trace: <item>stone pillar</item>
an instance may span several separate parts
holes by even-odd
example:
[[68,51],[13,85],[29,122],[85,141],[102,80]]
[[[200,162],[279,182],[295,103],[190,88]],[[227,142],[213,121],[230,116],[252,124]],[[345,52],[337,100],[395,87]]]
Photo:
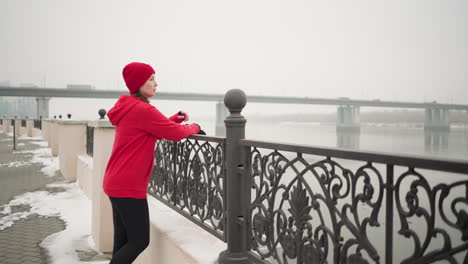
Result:
[[424,128],[425,130],[438,131],[450,131],[450,120],[449,113],[448,109],[432,107],[433,108],[426,108],[425,111],[425,121]]
[[3,121],[2,128],[4,133],[8,133],[11,125],[11,123],[10,119],[3,119]]
[[21,119],[15,119],[15,132],[17,137],[21,135],[20,133],[21,131]]
[[216,105],[216,116],[215,131],[215,135],[221,137],[225,137],[226,135],[226,130],[224,122],[225,118],[228,116],[228,112],[226,107],[223,102],[218,102]]
[[38,119],[42,117],[43,118],[48,118],[49,114],[49,102],[50,98],[46,97],[38,97],[36,98],[37,104],[37,117]]
[[28,137],[32,137],[33,136],[34,120],[30,119],[29,118],[26,122],[26,134]]
[[60,170],[65,179],[70,182],[72,181],[76,181],[77,175],[76,176],[77,168],[77,160],[78,156],[86,152],[86,127],[89,121],[57,121],[58,133],[62,136],[59,136],[58,144],[60,147],[60,152],[58,153],[60,168]]
[[57,120],[51,120],[49,126],[49,147],[51,148],[51,152],[53,156],[57,156],[59,152],[59,143],[58,145],[60,135],[58,132],[58,127]]
[[106,166],[111,154],[115,135],[115,128],[111,125],[109,121],[94,121],[88,123],[88,126],[94,127],[93,162],[92,196],[92,236],[98,250],[102,252],[111,252],[113,245],[113,222],[111,205],[108,196],[103,191],[102,185]]
[[337,127],[337,131],[350,131],[359,132],[360,130],[360,110],[359,106],[339,106],[337,110],[337,122],[336,120]]
[[42,125],[41,123],[42,129],[42,138],[47,142],[49,147],[51,146],[50,141],[50,126],[51,120],[47,119],[42,119]]
[[245,264],[249,263],[246,244],[248,239],[247,225],[248,217],[248,209],[250,202],[250,184],[246,184],[251,178],[245,174],[245,152],[243,147],[239,144],[239,140],[245,138],[245,128],[246,120],[241,114],[242,109],[246,106],[246,95],[241,89],[232,89],[226,93],[224,101],[226,106],[229,110],[231,114],[225,119],[226,131],[226,188],[225,192],[226,198],[226,207],[225,211],[226,219],[226,227],[224,232],[227,232],[227,250],[220,253],[218,260],[218,264]]

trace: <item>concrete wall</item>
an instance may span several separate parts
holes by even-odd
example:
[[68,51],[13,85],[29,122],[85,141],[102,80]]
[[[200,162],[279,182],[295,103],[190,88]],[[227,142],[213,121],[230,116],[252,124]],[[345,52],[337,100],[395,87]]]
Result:
[[32,137],[33,135],[34,124],[34,120],[30,119],[26,121],[26,134],[28,137]]
[[77,177],[77,159],[78,155],[84,154],[86,150],[86,128],[88,121],[57,121],[58,137],[58,144],[60,151],[58,154],[59,159],[60,171],[67,181],[75,181]]
[[2,130],[4,133],[8,133],[11,125],[11,120],[9,119],[3,119],[2,124]]
[[152,263],[157,264],[206,264],[217,263],[217,259],[220,252],[226,249],[226,244],[162,203],[149,195],[148,199],[150,215],[150,243],[147,249],[136,259],[135,264],[148,264]]
[[98,249],[102,252],[111,252],[113,245],[113,228],[112,211],[110,201],[106,194],[103,191],[102,184],[106,166],[111,153],[115,135],[115,128],[107,121],[95,121],[88,124],[94,128],[93,161],[92,198],[92,236]]
[[15,130],[16,136],[22,135],[20,134],[21,126],[21,120],[17,120],[19,119],[15,120]]
[[53,120],[55,121],[50,121],[49,126],[49,146],[51,149],[52,155],[54,156],[58,156],[59,148],[59,143],[58,145],[60,133],[59,135],[59,133],[57,121]]
[[42,129],[42,136],[44,140],[48,142],[48,146],[50,147],[50,141],[49,137],[50,137],[49,131],[50,125],[50,120],[46,119],[42,119],[42,125],[41,123]]
[[87,155],[88,154],[84,154],[82,155],[78,155],[77,158],[76,175],[76,179],[80,187],[87,197],[88,199],[92,200],[92,196],[93,164],[93,158]]

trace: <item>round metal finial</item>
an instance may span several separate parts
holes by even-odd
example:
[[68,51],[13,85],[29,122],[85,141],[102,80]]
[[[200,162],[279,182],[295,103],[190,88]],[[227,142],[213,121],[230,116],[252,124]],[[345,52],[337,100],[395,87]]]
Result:
[[100,117],[100,119],[105,119],[106,111],[105,109],[100,109],[98,112],[98,113]]
[[59,119],[63,118],[62,117],[62,115],[59,115]]
[[232,89],[227,92],[226,93],[224,99],[224,103],[231,113],[240,113],[245,106],[247,101],[246,96],[246,94],[240,89]]
[[69,113],[67,115],[68,119],[70,119],[72,115]]

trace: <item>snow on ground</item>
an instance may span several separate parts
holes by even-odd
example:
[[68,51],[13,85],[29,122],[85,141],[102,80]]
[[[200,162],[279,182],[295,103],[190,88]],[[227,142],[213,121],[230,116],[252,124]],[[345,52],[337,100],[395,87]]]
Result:
[[23,139],[28,140],[37,140],[42,141],[43,139],[44,138],[37,136],[39,137],[30,137],[25,135],[21,135],[23,136],[18,137],[18,139],[23,140]]
[[44,141],[34,141],[30,143],[35,144],[40,146],[43,147],[48,147],[48,143]]
[[[64,188],[66,192],[51,193],[44,191],[38,191],[25,193],[16,197],[6,205],[3,208],[0,212],[7,215],[0,218],[0,231],[12,225],[17,221],[28,217],[34,214],[42,216],[56,216],[61,218],[66,224],[66,229],[57,233],[51,235],[41,242],[41,246],[47,249],[53,263],[61,264],[65,263],[69,264],[82,263],[77,255],[75,250],[92,250],[94,246],[90,238],[91,226],[91,203],[86,197],[80,189],[77,183],[57,183],[47,185],[47,187],[54,188]],[[23,205],[28,204],[31,208],[28,212],[19,212],[11,214],[11,208],[14,206]],[[106,261],[90,262],[86,263],[109,263]]]
[[38,163],[42,165],[43,167],[41,170],[43,173],[52,178],[59,169],[59,158],[57,157],[53,157],[51,153],[51,149],[47,148],[39,148],[34,150],[19,151],[15,151],[14,153],[27,154],[33,154],[32,158],[30,162],[33,163]]
[[[0,231],[12,225],[17,221],[28,217],[34,214],[46,217],[51,216],[60,217],[66,224],[66,229],[57,233],[51,235],[42,241],[40,245],[46,249],[51,257],[52,264],[64,264],[87,263],[100,264],[108,263],[108,261],[80,261],[78,256],[75,250],[85,250],[83,251],[95,250],[94,244],[91,238],[91,203],[80,189],[77,183],[70,183],[63,182],[46,185],[50,188],[64,188],[64,192],[51,193],[46,191],[42,191],[28,192],[17,196],[7,204],[0,208],[0,212],[2,216],[0,219]],[[52,156],[49,148],[39,148],[39,149],[28,151],[18,151],[15,153],[28,153],[33,154],[29,163],[41,163],[44,167],[42,171],[52,177],[58,169],[58,158]],[[12,207],[25,204],[29,205],[31,208],[27,211],[12,213]]]
[[18,167],[30,165],[33,163],[29,162],[26,162],[16,161],[12,161],[14,162],[6,163],[0,163],[0,167]]

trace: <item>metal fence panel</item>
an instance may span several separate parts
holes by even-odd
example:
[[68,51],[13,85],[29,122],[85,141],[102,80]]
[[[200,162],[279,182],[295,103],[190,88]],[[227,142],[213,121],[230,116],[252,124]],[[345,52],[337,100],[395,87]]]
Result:
[[148,193],[172,208],[220,239],[225,241],[224,231],[224,184],[225,166],[224,162],[225,150],[225,146],[224,139],[212,137],[193,136],[179,142],[174,142],[163,140],[158,141],[155,153],[155,160],[154,169],[149,183]]

